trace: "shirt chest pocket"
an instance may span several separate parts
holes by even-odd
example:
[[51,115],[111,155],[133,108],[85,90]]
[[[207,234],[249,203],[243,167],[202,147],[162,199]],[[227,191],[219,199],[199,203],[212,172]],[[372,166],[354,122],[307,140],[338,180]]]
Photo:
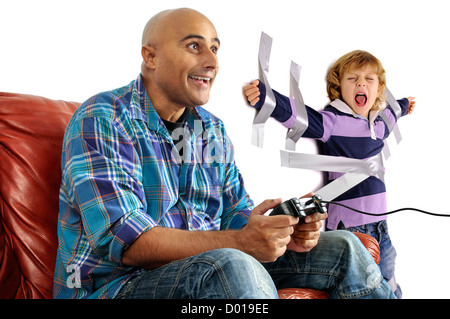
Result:
[[179,183],[179,196],[185,198],[190,205],[192,210],[201,211],[214,218],[222,207],[222,197],[224,177],[224,165],[219,163],[207,164],[202,163],[200,164],[182,164]]
[[222,188],[223,182],[224,168],[222,164],[191,164],[182,164],[179,183],[179,189],[180,195],[205,197],[209,194],[212,196],[217,192],[217,188]]

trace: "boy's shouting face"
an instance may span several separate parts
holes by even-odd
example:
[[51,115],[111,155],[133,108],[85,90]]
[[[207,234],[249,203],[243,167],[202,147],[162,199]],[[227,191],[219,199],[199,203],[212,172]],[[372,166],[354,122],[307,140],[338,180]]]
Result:
[[342,75],[340,82],[342,98],[346,104],[352,108],[355,113],[367,118],[368,118],[369,113],[379,95],[379,82],[378,75],[376,74],[371,66],[367,66],[360,68],[351,68]]

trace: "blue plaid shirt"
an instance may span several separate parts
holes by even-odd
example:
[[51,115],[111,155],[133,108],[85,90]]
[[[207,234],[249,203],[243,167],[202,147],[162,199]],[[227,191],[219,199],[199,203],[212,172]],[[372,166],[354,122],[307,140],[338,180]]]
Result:
[[[244,188],[242,179],[234,161],[233,148],[221,121],[201,107],[187,109],[184,128],[170,134],[152,105],[140,76],[136,80],[124,87],[94,96],[79,107],[66,128],[62,154],[62,180],[60,192],[60,209],[58,225],[59,244],[54,277],[54,298],[112,298],[126,281],[139,270],[121,264],[122,254],[140,235],[156,226],[193,230],[239,229],[245,225],[253,204]],[[174,145],[172,135],[182,136],[182,157],[178,151],[181,145]]]

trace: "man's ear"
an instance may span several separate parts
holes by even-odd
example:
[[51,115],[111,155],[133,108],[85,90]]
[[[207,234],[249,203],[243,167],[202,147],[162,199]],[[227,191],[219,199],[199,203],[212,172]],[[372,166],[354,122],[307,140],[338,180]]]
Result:
[[141,50],[141,54],[143,59],[143,64],[149,69],[154,69],[156,64],[156,51],[154,47],[149,45],[144,45]]

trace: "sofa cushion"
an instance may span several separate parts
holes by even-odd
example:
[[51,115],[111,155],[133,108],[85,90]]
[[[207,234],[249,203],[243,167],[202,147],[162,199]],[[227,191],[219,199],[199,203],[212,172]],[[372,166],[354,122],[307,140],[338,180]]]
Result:
[[52,100],[37,96],[0,92],[0,287],[0,298],[51,298],[53,277],[57,245],[57,223],[59,188],[61,175],[60,162],[63,137],[66,125],[79,103]]

